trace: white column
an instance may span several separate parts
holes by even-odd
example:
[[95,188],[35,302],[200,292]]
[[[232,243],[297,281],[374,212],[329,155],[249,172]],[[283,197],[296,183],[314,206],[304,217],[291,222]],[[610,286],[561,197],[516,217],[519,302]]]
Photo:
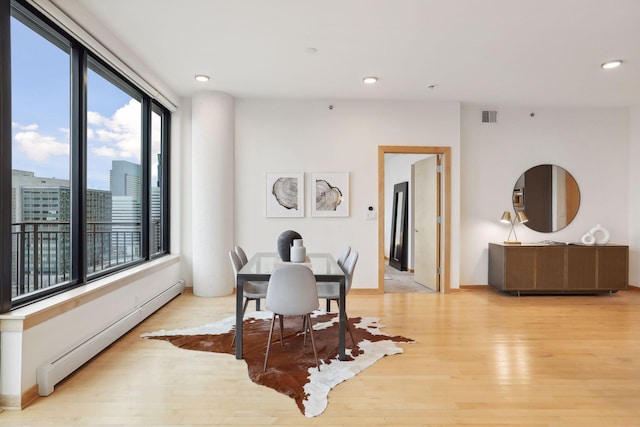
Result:
[[232,293],[234,281],[228,253],[233,248],[234,236],[234,100],[230,95],[220,92],[210,91],[196,94],[192,99],[192,230],[193,252],[193,293],[197,296],[208,297],[223,296]]

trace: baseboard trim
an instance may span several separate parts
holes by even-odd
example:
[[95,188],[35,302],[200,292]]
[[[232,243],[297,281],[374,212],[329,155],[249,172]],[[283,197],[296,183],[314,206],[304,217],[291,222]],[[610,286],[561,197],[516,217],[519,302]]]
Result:
[[21,404],[20,408],[23,409],[29,405],[35,402],[40,397],[38,392],[38,388],[37,384],[30,388],[22,395]]
[[460,284],[459,289],[464,290],[485,290],[491,288],[491,286],[489,285],[461,285]]
[[36,401],[40,397],[38,393],[38,388],[36,384],[24,392],[20,396],[10,395],[0,395],[0,407],[4,410],[21,410],[25,408]]
[[61,354],[39,366],[36,371],[36,380],[38,387],[39,396],[47,396],[53,393],[55,386],[113,343],[122,337],[149,316],[161,308],[174,298],[183,292],[184,286],[184,281],[180,280],[153,297],[124,314],[102,329],[97,331],[85,340],[67,349]]
[[384,291],[377,288],[351,288],[350,292],[349,293],[360,295],[371,295],[380,294],[384,293]]

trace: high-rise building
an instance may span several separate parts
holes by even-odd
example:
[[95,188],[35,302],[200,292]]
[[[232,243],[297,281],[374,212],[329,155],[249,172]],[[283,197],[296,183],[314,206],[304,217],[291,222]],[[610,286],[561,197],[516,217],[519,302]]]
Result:
[[[68,280],[71,269],[70,263],[72,246],[70,232],[72,219],[70,201],[70,184],[67,179],[43,178],[30,171],[14,170],[12,174],[13,276],[15,294],[21,294]],[[126,161],[112,161],[110,176],[110,191],[88,189],[85,197],[86,251],[87,273],[92,274],[117,265],[137,260],[141,255],[141,165]],[[160,217],[159,189],[153,188],[151,214]],[[158,244],[160,237],[159,221],[152,224],[151,243],[153,247]]]
[[117,160],[113,160],[110,175],[110,187],[113,201],[112,210],[112,229],[111,248],[118,263],[134,261],[140,257],[141,215],[141,166],[132,162]]
[[[57,210],[56,216],[58,221],[64,220],[68,221],[69,217],[68,190],[70,182],[66,179],[62,179],[38,177],[32,171],[12,170],[12,223],[27,221],[33,221],[24,219],[25,211],[24,209],[28,206],[26,214],[29,217],[47,217],[40,212],[43,210],[42,204],[52,205],[50,210]],[[55,200],[43,200],[37,201],[38,198],[45,197],[44,193],[51,191],[43,189],[56,188],[67,188],[67,203],[63,206],[55,206]],[[30,197],[26,204],[23,201],[23,195]],[[56,194],[50,193],[50,196],[55,198]],[[42,196],[38,196],[38,192],[43,192]],[[30,191],[22,190],[30,187]],[[68,212],[62,212],[63,207]],[[40,219],[41,222],[47,219]]]
[[[70,231],[71,214],[69,181],[65,179],[38,177],[32,171],[12,170],[12,276],[14,295],[21,294],[68,280],[70,273],[71,246]],[[86,194],[87,262],[90,266],[95,264],[96,260],[108,259],[111,252],[110,242],[107,238],[105,245],[102,241],[105,227],[109,232],[112,221],[112,199],[110,191],[88,189]]]
[[152,187],[151,190],[151,225],[150,240],[150,249],[153,255],[154,254],[160,251],[162,247],[162,243],[161,238],[162,234],[161,195],[161,189],[158,187]]
[[141,165],[130,162],[119,160],[112,160],[112,168],[110,172],[110,189],[113,196],[128,196],[136,198],[139,201],[141,197]]

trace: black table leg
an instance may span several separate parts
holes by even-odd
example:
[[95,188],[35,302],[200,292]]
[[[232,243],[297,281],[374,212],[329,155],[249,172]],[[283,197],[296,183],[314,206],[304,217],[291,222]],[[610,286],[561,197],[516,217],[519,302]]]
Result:
[[345,338],[346,320],[347,322],[346,313],[346,286],[345,279],[343,276],[340,280],[339,305],[339,360],[346,360],[345,351]]
[[236,348],[236,359],[243,359],[243,317],[242,313],[243,309],[243,287],[244,281],[240,279],[237,280],[236,297],[236,338],[235,342]]

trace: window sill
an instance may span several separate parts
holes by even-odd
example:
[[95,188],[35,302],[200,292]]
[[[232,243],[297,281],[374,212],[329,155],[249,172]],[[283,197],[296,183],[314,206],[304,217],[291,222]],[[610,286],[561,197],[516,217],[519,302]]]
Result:
[[125,270],[63,293],[0,315],[0,332],[21,332],[87,303],[129,284],[138,279],[167,267],[180,261],[179,255],[170,254],[130,269]]

